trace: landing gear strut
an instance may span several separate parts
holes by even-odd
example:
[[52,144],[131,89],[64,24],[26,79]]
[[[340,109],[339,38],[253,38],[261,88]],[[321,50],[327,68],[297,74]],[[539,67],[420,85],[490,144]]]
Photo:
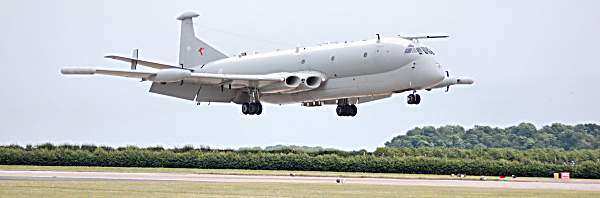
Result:
[[419,94],[413,93],[414,94],[409,94],[407,98],[407,103],[409,104],[413,104],[417,105],[420,104],[421,100],[421,98]]
[[338,105],[336,109],[336,112],[338,116],[352,116],[352,117],[356,116],[357,112],[357,107],[353,104],[348,104],[348,100],[347,99],[343,99],[338,102]]
[[242,104],[242,113],[245,115],[260,115],[262,112],[262,105],[259,100],[259,94],[258,90],[254,88],[250,88],[248,91],[250,101]]

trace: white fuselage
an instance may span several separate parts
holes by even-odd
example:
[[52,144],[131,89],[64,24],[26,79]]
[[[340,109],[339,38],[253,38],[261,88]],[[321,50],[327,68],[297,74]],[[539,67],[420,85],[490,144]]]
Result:
[[237,56],[219,60],[202,65],[193,68],[195,72],[231,74],[266,74],[282,72],[317,72],[322,74],[324,78],[323,85],[313,90],[291,94],[261,94],[260,100],[265,102],[279,104],[332,100],[346,98],[353,98],[374,97],[384,95],[390,95],[394,92],[422,89],[433,86],[444,79],[444,71],[434,59],[433,54],[416,52],[406,53],[407,47],[422,47],[406,39],[398,38],[382,38],[369,40],[328,44],[319,46],[277,51],[267,53],[249,54],[245,56]]
[[[407,104],[420,105],[421,97],[416,91],[444,88],[448,91],[451,86],[461,84],[473,84],[473,79],[451,77],[434,58],[435,53],[426,46],[419,45],[418,39],[448,38],[447,35],[437,34],[415,35],[400,35],[396,37],[380,38],[379,33],[375,39],[352,42],[329,43],[311,47],[299,47],[289,50],[281,50],[265,53],[241,54],[233,57],[229,57],[197,37],[195,33],[193,19],[200,15],[187,11],[176,18],[181,21],[179,52],[178,64],[166,64],[138,59],[138,50],[134,50],[132,58],[118,55],[110,55],[104,57],[129,63],[131,70],[105,68],[71,67],[60,69],[63,75],[105,75],[141,79],[141,81],[153,81],[148,92],[198,102],[215,102],[240,104],[243,115],[261,115],[263,109],[261,102],[279,104],[300,103],[304,106],[311,107],[326,105],[337,105],[335,113],[339,116],[357,116],[357,104],[378,100],[407,91],[414,91],[407,95]],[[156,70],[136,70],[137,65],[153,68]]]

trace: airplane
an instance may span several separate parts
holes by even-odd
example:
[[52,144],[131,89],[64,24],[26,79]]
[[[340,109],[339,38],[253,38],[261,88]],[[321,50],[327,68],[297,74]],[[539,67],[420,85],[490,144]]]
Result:
[[[137,49],[133,51],[133,57],[110,55],[104,57],[130,63],[130,69],[118,69],[67,67],[60,70],[63,75],[89,75],[98,74],[134,78],[152,82],[149,92],[197,102],[210,102],[233,103],[240,105],[243,115],[261,115],[263,109],[261,102],[283,105],[295,103],[307,107],[316,107],[324,105],[337,105],[336,112],[338,116],[354,116],[358,113],[356,105],[390,97],[394,94],[408,92],[407,103],[411,105],[420,105],[421,97],[416,91],[444,88],[448,91],[451,85],[472,84],[474,80],[467,78],[453,78],[434,58],[436,53],[429,47],[421,44],[419,40],[441,38],[448,38],[448,35],[427,34],[423,35],[401,35],[383,38],[378,34],[372,39],[349,42],[332,42],[310,47],[297,47],[293,49],[251,54],[243,53],[233,56],[228,56],[197,37],[193,25],[193,18],[200,16],[193,12],[185,12],[176,19],[181,21],[179,59],[177,65],[160,63],[139,59]],[[146,71],[135,70],[138,65],[154,68]]]

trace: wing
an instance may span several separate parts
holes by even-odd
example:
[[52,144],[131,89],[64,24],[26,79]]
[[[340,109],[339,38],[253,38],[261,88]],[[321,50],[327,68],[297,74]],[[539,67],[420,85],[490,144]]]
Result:
[[282,73],[259,75],[229,74],[198,73],[194,73],[185,69],[175,69],[173,68],[154,71],[124,70],[114,69],[84,68],[62,68],[60,73],[67,75],[92,75],[96,74],[134,78],[157,82],[175,82],[186,81],[200,84],[217,85],[223,85],[232,86],[232,88],[253,87],[259,88],[276,82],[284,82],[286,79],[286,75]]
[[153,75],[155,75],[155,72],[136,71],[122,70],[108,69],[86,68],[62,68],[60,73],[67,75],[89,75],[98,74],[116,76],[134,78],[145,79],[149,78]]
[[166,64],[153,62],[149,61],[142,60],[135,58],[131,58],[115,55],[109,55],[104,57],[107,58],[121,61],[128,62],[133,64],[137,64],[153,68],[158,69],[178,68],[180,68],[179,66]]

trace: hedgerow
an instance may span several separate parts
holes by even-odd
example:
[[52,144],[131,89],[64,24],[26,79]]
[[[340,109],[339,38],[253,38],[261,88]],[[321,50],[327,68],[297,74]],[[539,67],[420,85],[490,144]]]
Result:
[[[109,147],[83,146],[56,146],[45,145],[33,147],[5,146],[0,148],[0,164],[7,165],[79,166],[141,167],[201,168],[222,169],[298,170],[318,171],[393,173],[434,174],[500,175],[507,175],[549,177],[555,172],[566,171],[572,172],[574,177],[583,178],[600,178],[600,164],[597,160],[599,151],[570,151],[550,150],[556,153],[549,152],[543,153],[512,150],[484,150],[446,149],[425,148],[395,149],[381,148],[374,152],[337,152],[321,153],[296,151],[290,152],[245,151],[198,149],[193,148],[183,151],[176,149],[124,147],[115,149]],[[582,159],[575,163],[565,163],[570,158]],[[555,155],[562,159],[556,161],[546,155]]]

